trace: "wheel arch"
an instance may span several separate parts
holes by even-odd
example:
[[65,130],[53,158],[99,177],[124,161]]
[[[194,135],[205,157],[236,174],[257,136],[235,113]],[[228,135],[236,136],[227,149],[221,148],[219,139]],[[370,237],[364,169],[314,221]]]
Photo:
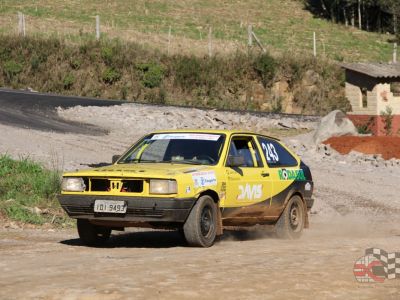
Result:
[[303,195],[300,191],[293,189],[288,193],[284,203],[284,208],[286,208],[286,206],[291,198],[294,196],[299,196],[301,199],[303,203],[304,207],[305,221],[304,228],[309,228],[309,220],[308,215],[307,204]]
[[213,190],[209,189],[204,191],[203,191],[199,194],[198,198],[200,198],[202,196],[207,195],[211,197],[217,205],[218,203],[219,205],[219,196],[217,192]]
[[209,189],[204,191],[203,191],[199,194],[198,198],[199,198],[205,195],[210,196],[214,201],[217,207],[217,237],[223,234],[222,214],[219,204],[220,200],[218,193],[216,191]]

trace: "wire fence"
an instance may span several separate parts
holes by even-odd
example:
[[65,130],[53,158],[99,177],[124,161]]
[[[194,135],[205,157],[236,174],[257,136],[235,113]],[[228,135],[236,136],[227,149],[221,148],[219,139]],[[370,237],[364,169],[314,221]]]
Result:
[[18,13],[17,23],[13,17],[3,18],[1,28],[2,33],[15,33],[22,36],[54,36],[72,42],[81,42],[88,39],[117,38],[157,48],[170,54],[180,53],[212,56],[237,51],[247,51],[257,49],[263,52],[282,53],[292,51],[316,57],[329,57],[338,60],[360,60],[397,61],[397,44],[388,42],[386,38],[377,34],[374,43],[366,43],[356,38],[364,32],[354,30],[339,38],[333,38],[323,32],[308,30],[297,31],[291,30],[285,30],[267,23],[263,27],[258,24],[254,25],[241,22],[236,26],[229,26],[225,24],[217,26],[206,25],[186,28],[178,24],[143,24],[134,29],[120,27],[112,20],[102,21],[100,16],[93,16],[93,24],[77,24],[71,21],[52,20],[48,19],[28,18],[23,13]]

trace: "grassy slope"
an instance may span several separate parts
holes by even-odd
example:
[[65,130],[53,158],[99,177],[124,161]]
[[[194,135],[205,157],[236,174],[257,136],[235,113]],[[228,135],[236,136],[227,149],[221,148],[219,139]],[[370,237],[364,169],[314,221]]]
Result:
[[13,220],[27,223],[38,224],[51,223],[60,225],[66,223],[66,218],[54,196],[59,192],[60,180],[60,175],[56,172],[50,171],[45,169],[40,165],[28,159],[23,159],[16,161],[5,155],[0,155],[0,213]]
[[[53,0],[3,0],[0,4],[0,32],[6,33],[15,32],[17,27],[16,11],[25,12],[28,34],[40,32],[47,34],[56,33],[67,34],[72,41],[92,34],[94,30],[94,17],[97,13],[101,17],[102,29],[109,36],[127,39],[144,39],[153,46],[165,49],[167,32],[170,25],[172,25],[173,43],[180,43],[191,51],[207,51],[206,40],[209,25],[213,26],[213,34],[222,44],[221,49],[234,50],[245,47],[247,32],[247,24],[252,24],[256,33],[264,44],[268,46],[272,52],[284,52],[288,49],[294,49],[308,53],[312,53],[312,32],[316,30],[318,38],[318,54],[326,53],[329,57],[340,60],[355,61],[363,60],[386,61],[391,60],[392,45],[387,42],[390,36],[360,31],[315,18],[309,12],[304,10],[301,1],[289,0],[270,0],[266,1],[252,0],[234,0],[230,1],[214,0],[185,0],[181,1],[165,0],[110,1],[98,0],[73,0],[69,1]],[[190,44],[187,39],[194,41]]]

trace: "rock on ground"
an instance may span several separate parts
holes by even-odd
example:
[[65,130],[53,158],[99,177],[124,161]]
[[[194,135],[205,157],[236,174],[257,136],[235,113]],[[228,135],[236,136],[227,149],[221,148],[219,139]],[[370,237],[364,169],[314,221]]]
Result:
[[358,133],[356,128],[354,125],[347,117],[343,112],[339,110],[335,110],[330,113],[321,119],[313,136],[313,142],[317,145],[331,137],[335,136],[352,135],[357,135]]

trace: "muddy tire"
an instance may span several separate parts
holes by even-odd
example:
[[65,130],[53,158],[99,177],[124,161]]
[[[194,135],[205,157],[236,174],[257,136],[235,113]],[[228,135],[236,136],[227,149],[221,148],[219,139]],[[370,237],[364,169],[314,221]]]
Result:
[[301,236],[305,223],[306,218],[305,213],[304,204],[300,196],[296,195],[291,197],[279,219],[275,226],[276,228],[276,234],[279,238],[286,239],[297,239]]
[[210,196],[204,195],[199,198],[194,206],[191,211],[183,227],[184,235],[186,240],[190,246],[205,247],[209,247],[213,245],[215,241],[217,229],[217,220],[218,216],[217,211],[217,207],[213,200]]
[[79,236],[81,240],[85,245],[90,246],[100,246],[105,244],[109,238],[111,234],[111,229],[104,227],[98,226],[91,224],[88,220],[82,219],[78,219],[77,222],[77,228]]

